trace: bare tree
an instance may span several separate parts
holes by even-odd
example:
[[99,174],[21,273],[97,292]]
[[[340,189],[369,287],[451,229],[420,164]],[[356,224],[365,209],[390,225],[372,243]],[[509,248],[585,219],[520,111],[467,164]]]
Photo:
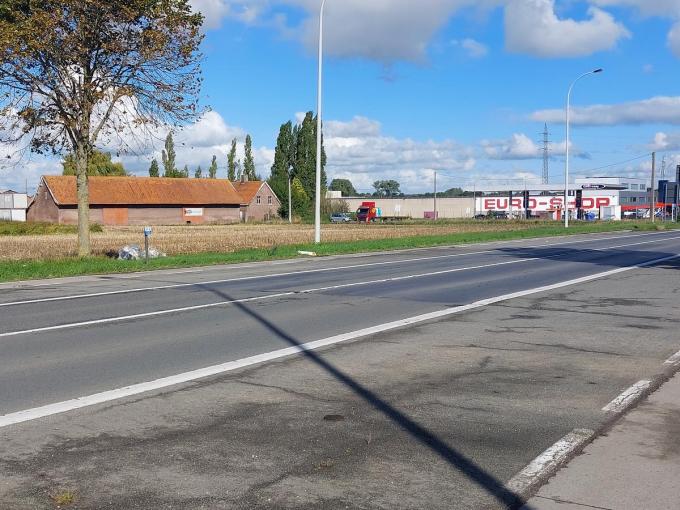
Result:
[[199,115],[198,98],[202,81],[200,74],[200,52],[202,16],[193,12],[187,0],[0,0],[0,143],[21,144],[38,154],[73,154],[76,166],[79,234],[79,255],[90,255],[89,231],[88,160],[98,140],[107,140],[127,132],[139,135],[140,131],[163,125],[177,125],[193,120]]

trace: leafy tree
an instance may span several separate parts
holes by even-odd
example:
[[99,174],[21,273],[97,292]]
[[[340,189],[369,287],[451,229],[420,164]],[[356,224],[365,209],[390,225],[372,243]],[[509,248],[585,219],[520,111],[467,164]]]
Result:
[[188,165],[185,165],[182,171],[180,171],[177,177],[182,178],[189,178],[189,169]]
[[217,177],[218,166],[217,163],[217,159],[215,155],[213,155],[211,164],[209,168],[209,178],[212,179],[216,179]]
[[[87,173],[88,176],[126,176],[128,175],[122,163],[113,163],[111,154],[96,150],[93,150],[88,160]],[[63,164],[63,175],[76,175],[76,159],[73,154],[68,154],[65,158]]]
[[301,215],[308,214],[311,208],[311,204],[310,199],[305,190],[301,182],[298,178],[293,178],[291,185],[291,194],[293,207],[293,211]]
[[236,170],[237,161],[236,163],[237,139],[233,139],[231,144],[231,148],[228,154],[228,179],[231,181],[235,181],[237,178],[237,168]]
[[160,171],[158,161],[154,158],[149,169],[149,175],[150,177],[154,177],[156,178],[160,176]]
[[252,152],[252,137],[248,134],[245,140],[245,149],[244,170],[243,168],[244,173],[250,181],[259,180],[256,173],[256,169],[254,159]]
[[271,174],[268,183],[281,202],[281,207],[278,213],[283,217],[287,217],[289,208],[288,199],[288,178],[292,176],[295,151],[295,142],[292,121],[281,125],[275,150],[274,162],[271,169]]
[[334,179],[329,186],[329,190],[334,191],[338,191],[342,192],[343,197],[357,197],[357,192],[350,180],[346,179]]
[[374,196],[379,197],[391,197],[403,195],[400,190],[400,185],[397,181],[393,180],[381,180],[374,182],[373,186],[375,190]]
[[0,142],[17,143],[26,138],[32,151],[37,153],[74,154],[77,182],[79,254],[85,256],[90,254],[89,219],[88,162],[98,139],[119,133],[133,126],[158,126],[169,123],[181,123],[195,119],[199,114],[197,106],[201,83],[199,47],[203,37],[201,30],[203,16],[193,12],[188,0],[9,0],[1,0],[0,10]]
[[[312,112],[308,112],[305,117],[301,125],[297,126],[294,132],[296,137],[296,146],[294,168],[294,175],[299,179],[311,201],[315,201],[316,191],[316,179],[317,125],[316,118]],[[321,189],[323,194],[327,188],[327,179],[325,171],[326,160],[326,156],[322,137],[321,180]]]
[[164,177],[178,177],[178,172],[176,166],[176,152],[174,146],[174,142],[172,132],[167,135],[165,142],[164,149],[162,152],[162,161],[164,169]]
[[194,176],[197,179],[201,179],[203,174],[201,166],[199,165],[196,170]]

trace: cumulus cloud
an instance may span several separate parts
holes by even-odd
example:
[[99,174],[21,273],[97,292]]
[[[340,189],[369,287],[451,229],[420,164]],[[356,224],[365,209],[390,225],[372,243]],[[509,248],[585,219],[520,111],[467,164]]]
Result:
[[[574,125],[597,126],[628,125],[637,125],[657,123],[680,125],[680,96],[670,97],[660,96],[644,100],[610,105],[596,105],[585,107],[577,107],[572,109],[571,121]],[[563,109],[540,110],[530,115],[531,120],[552,123],[563,123],[565,114]]]
[[680,150],[680,133],[669,134],[662,132],[658,132],[655,136],[653,141],[649,145],[649,149],[657,151],[673,151]]
[[668,35],[668,45],[672,52],[678,57],[680,57],[680,21],[674,25],[672,29]]
[[[525,134],[521,133],[517,133],[505,140],[483,140],[480,145],[487,158],[494,160],[503,160],[507,161],[516,160],[530,160],[543,158],[543,146],[535,142]],[[566,154],[566,140],[558,143],[550,145],[550,156],[557,156]],[[590,155],[575,148],[573,143],[570,141],[570,149],[573,156],[584,159],[590,159]]]
[[[503,4],[506,0],[423,0],[416,2],[409,0],[345,0],[336,2],[326,2],[325,49],[327,54],[340,57],[363,57],[385,62],[399,60],[422,61],[425,57],[426,48],[436,33],[443,28],[451,17],[462,8],[469,7],[484,9]],[[287,36],[299,38],[311,52],[317,46],[319,0],[191,0],[193,7],[205,15],[207,28],[218,28],[224,18],[236,19],[247,24],[260,24],[275,27]],[[287,7],[301,9],[306,15],[299,24],[289,20],[286,12],[281,10]]]
[[595,7],[589,9],[589,19],[582,21],[571,19],[561,19],[555,14],[555,0],[511,0],[505,11],[506,48],[513,53],[523,53],[545,58],[560,57],[578,57],[590,55],[596,52],[613,49],[621,38],[630,37],[630,33],[608,13]]
[[339,121],[329,122],[325,139],[325,146],[328,157],[328,173],[331,178],[349,178],[359,190],[369,191],[373,182],[380,179],[396,179],[402,184],[402,188],[413,192],[431,190],[433,171],[445,171],[459,174],[464,178],[475,167],[476,159],[473,149],[451,140],[437,141],[417,141],[410,139],[400,139],[383,135],[380,123],[361,117],[356,117],[350,121],[344,122]]

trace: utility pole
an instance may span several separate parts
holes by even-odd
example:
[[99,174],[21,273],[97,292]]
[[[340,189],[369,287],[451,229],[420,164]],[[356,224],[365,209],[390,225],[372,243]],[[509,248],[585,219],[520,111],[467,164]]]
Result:
[[435,170],[434,175],[434,221],[437,221],[438,217],[437,212],[437,173]]
[[315,244],[321,244],[321,187],[322,159],[322,96],[323,74],[323,25],[324,9],[326,0],[322,0],[319,15],[318,61],[317,105],[317,139],[316,156],[315,205]]
[[656,203],[656,152],[652,152],[652,176],[651,195],[651,199],[650,210],[651,220],[654,224],[655,221]]
[[550,144],[548,127],[546,122],[544,129],[543,136],[543,169],[542,184],[549,184],[549,164]]

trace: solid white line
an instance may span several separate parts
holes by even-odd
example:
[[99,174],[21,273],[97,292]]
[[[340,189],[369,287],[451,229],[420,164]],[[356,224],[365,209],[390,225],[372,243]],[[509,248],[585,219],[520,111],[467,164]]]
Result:
[[148,382],[35,408],[0,416],[0,429],[7,426],[119,399],[202,379],[208,377],[222,374],[238,369],[279,359],[303,352],[310,351],[372,335],[446,317],[498,303],[589,282],[610,276],[680,258],[680,254],[637,265],[608,271],[554,284],[481,300],[470,304],[446,309],[371,327],[288,348],[267,353]]
[[680,350],[679,352],[675,354],[666,360],[664,364],[666,365],[675,366],[680,366]]
[[505,486],[513,492],[520,495],[528,491],[535,485],[564,465],[574,453],[578,451],[592,439],[595,433],[594,431],[586,429],[576,429],[557,442],[536,458],[519,473],[512,478]]
[[[83,299],[88,298],[155,291],[229,283],[290,276],[301,274],[311,274],[354,269],[434,260],[495,253],[499,250],[486,250],[476,252],[460,253],[429,257],[424,257],[392,261],[386,261],[326,268],[322,268],[264,275],[233,278],[208,281],[177,284],[171,284],[159,286],[72,295],[0,303],[0,308],[14,306],[51,302]],[[532,249],[600,241],[647,236],[653,234],[641,234],[632,236],[620,236],[576,241],[572,240],[561,243],[557,243],[529,246],[524,249]],[[601,249],[596,249],[592,251],[605,251],[618,248],[643,244],[651,244],[679,239],[680,237],[672,237],[641,243],[629,244]],[[130,279],[148,276],[148,273],[141,273],[136,275],[116,278],[117,279]]]
[[643,380],[632,386],[623,392],[603,408],[601,409],[606,413],[622,412],[627,408],[630,403],[638,399],[651,385],[651,381],[647,380]]
[[200,305],[163,310],[151,312],[106,318],[30,329],[10,332],[0,333],[0,338],[11,337],[28,334],[46,332],[127,321],[161,316],[178,313],[207,309],[235,304],[273,299],[295,295],[309,294],[318,292],[384,283],[434,276],[465,271],[523,263],[539,259],[534,258],[509,261],[498,263],[475,266],[418,274],[407,275],[381,279],[300,290],[254,297],[223,301]]

